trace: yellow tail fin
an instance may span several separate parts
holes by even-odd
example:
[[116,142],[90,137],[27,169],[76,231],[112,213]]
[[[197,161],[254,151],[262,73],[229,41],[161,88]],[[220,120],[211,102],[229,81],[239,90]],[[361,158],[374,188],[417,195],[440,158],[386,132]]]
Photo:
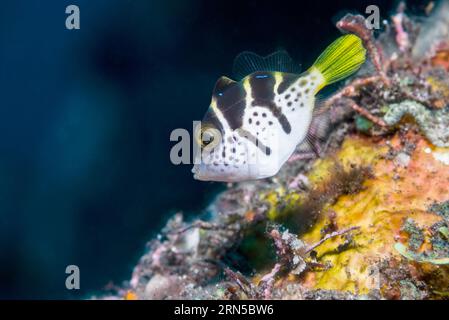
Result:
[[351,75],[358,70],[360,66],[364,63],[366,51],[362,44],[361,39],[355,35],[349,34],[340,37],[327,47],[323,53],[319,56],[311,68],[319,71],[323,76],[325,82],[322,85],[322,87],[340,80]]

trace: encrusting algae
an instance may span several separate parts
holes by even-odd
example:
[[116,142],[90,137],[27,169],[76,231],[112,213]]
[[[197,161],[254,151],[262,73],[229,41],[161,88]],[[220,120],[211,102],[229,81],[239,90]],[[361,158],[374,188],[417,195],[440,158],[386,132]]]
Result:
[[314,139],[311,143],[315,152],[301,145],[273,178],[232,184],[213,201],[208,209],[209,220],[184,221],[181,212],[173,216],[156,239],[152,240],[133,272],[131,280],[102,298],[137,299],[447,299],[449,295],[449,76],[448,60],[449,1],[441,1],[427,19],[416,20],[407,16],[404,5],[400,5],[388,28],[376,38],[366,26],[361,15],[347,14],[336,25],[344,33],[354,34],[362,41],[374,70],[361,70],[339,91],[325,101],[323,107],[309,125]]

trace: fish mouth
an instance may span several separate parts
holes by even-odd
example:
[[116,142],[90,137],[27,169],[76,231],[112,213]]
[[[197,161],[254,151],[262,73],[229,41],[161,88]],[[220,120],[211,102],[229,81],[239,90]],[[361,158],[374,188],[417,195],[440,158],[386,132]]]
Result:
[[203,181],[207,181],[207,179],[203,176],[197,173],[196,172],[193,176],[194,179],[196,180]]
[[196,165],[195,164],[191,171],[193,174],[193,178],[196,180],[204,180],[200,172],[200,170],[198,166]]

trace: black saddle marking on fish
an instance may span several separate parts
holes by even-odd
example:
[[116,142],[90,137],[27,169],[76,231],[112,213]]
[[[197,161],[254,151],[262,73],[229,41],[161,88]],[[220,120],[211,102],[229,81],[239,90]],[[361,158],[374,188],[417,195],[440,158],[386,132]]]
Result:
[[253,99],[270,100],[274,100],[274,91],[275,79],[272,73],[266,72],[254,72],[249,79],[249,83],[251,87],[251,92]]
[[277,93],[280,94],[284,93],[292,84],[298,80],[300,76],[295,74],[282,74],[282,81],[279,85],[277,89]]
[[271,148],[270,148],[262,143],[258,138],[253,135],[248,131],[242,128],[239,128],[237,131],[240,136],[246,139],[252,143],[257,147],[264,153],[268,156],[271,155]]
[[243,120],[243,116],[246,104],[245,100],[246,96],[246,92],[240,83],[235,82],[225,77],[221,77],[217,83],[215,87],[213,96],[216,102],[217,108],[221,111],[229,126],[233,130],[234,130],[242,126]]
[[292,130],[291,127],[290,123],[287,118],[282,112],[281,108],[276,105],[273,101],[261,100],[253,100],[252,105],[255,106],[267,108],[279,122],[281,124],[282,128],[286,134],[290,134],[291,130]]
[[213,91],[213,96],[222,95],[226,89],[234,85],[236,82],[229,78],[224,76],[221,76],[216,82]]
[[291,126],[288,120],[282,112],[280,108],[273,102],[275,95],[274,89],[275,83],[275,79],[272,73],[264,72],[257,72],[252,74],[249,80],[249,83],[251,87],[251,92],[253,100],[252,105],[254,106],[267,107],[277,119],[280,123],[284,131],[288,134],[291,132]]

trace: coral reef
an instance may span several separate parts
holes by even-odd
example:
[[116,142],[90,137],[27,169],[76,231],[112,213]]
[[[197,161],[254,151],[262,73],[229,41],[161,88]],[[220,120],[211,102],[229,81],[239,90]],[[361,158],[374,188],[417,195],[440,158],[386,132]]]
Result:
[[[413,152],[408,148],[397,134],[391,139],[373,142],[366,138],[348,137],[337,155],[337,159],[346,167],[357,166],[371,166],[373,177],[365,180],[361,189],[357,192],[339,196],[337,200],[325,209],[333,213],[331,219],[324,215],[314,225],[311,229],[302,236],[303,241],[311,242],[321,238],[325,229],[330,225],[345,228],[349,226],[359,226],[357,232],[351,234],[350,238],[335,239],[327,242],[316,249],[316,256],[322,264],[331,266],[327,270],[313,272],[305,275],[304,283],[311,288],[356,292],[360,294],[368,294],[373,290],[379,290],[382,297],[396,297],[396,290],[404,290],[400,281],[407,280],[407,285],[424,286],[420,279],[436,271],[427,267],[422,269],[417,265],[412,266],[401,260],[395,248],[395,244],[408,241],[409,250],[424,249],[424,243],[433,241],[423,236],[431,231],[436,223],[441,223],[442,218],[429,210],[432,201],[443,201],[447,196],[445,192],[449,174],[447,166],[425,152],[431,146],[420,137],[409,133],[407,137],[402,138],[405,142],[414,140]],[[329,165],[325,159],[319,161],[310,173],[322,176],[320,172]],[[403,269],[399,277],[390,274],[388,268],[392,263]],[[446,288],[448,278],[443,277],[438,282],[444,287],[439,290]],[[432,181],[432,188],[427,188],[427,181]],[[432,295],[428,287],[425,294]],[[402,279],[404,274],[411,275]],[[423,173],[422,167],[427,168]],[[421,274],[415,276],[416,271]]]
[[299,146],[297,152],[274,178],[231,185],[209,207],[210,218],[206,220],[184,221],[181,212],[172,217],[158,237],[149,243],[147,251],[136,266],[131,280],[104,298],[147,299],[444,299],[449,296],[449,89],[447,32],[449,16],[449,3],[443,0],[429,18],[417,20],[408,16],[404,4],[400,5],[383,32],[376,37],[367,29],[361,16],[347,14],[336,25],[341,31],[355,33],[363,39],[374,67],[363,70],[327,101],[317,113],[311,128],[320,157],[303,155],[308,146]]

